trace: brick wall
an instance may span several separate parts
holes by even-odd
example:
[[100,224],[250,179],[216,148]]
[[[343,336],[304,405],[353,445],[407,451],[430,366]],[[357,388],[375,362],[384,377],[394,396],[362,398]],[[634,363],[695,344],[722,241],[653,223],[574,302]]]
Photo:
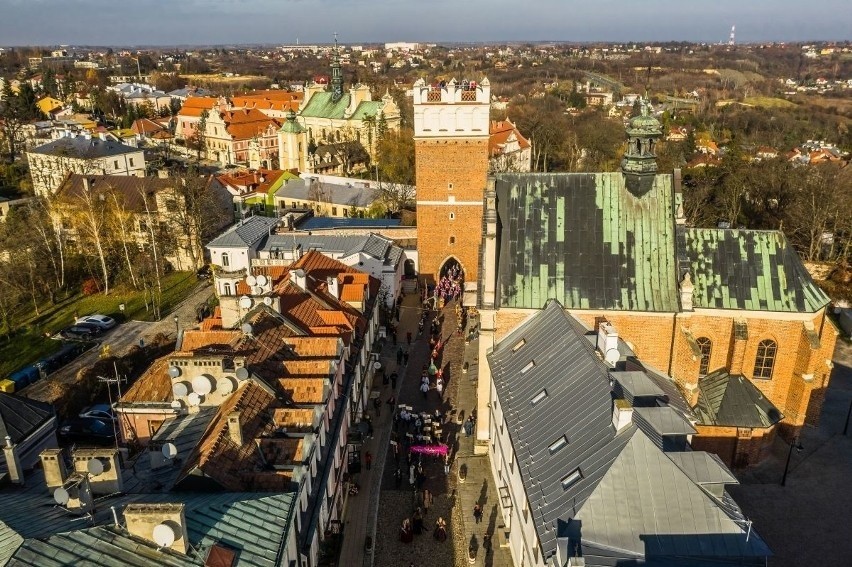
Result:
[[691,445],[694,450],[711,452],[719,456],[722,461],[732,468],[744,468],[757,463],[769,455],[776,432],[776,427],[761,429],[739,429],[735,427],[715,427],[696,425],[697,434],[692,437]]
[[672,344],[672,334],[674,322],[674,314],[663,315],[659,316],[633,312],[599,311],[576,311],[571,313],[580,320],[586,327],[594,328],[596,318],[602,317],[613,324],[620,337],[630,345],[640,360],[664,372],[668,370],[670,356]]
[[[483,202],[488,166],[488,139],[447,139],[443,140],[415,140],[416,164],[418,249],[420,272],[424,275],[435,277],[446,260],[454,256],[465,270],[465,282],[477,281],[480,246],[482,239],[482,206],[460,204],[455,206],[451,204],[429,205],[423,201],[434,201],[447,202],[451,197],[460,202]],[[451,212],[455,219],[450,219]]]

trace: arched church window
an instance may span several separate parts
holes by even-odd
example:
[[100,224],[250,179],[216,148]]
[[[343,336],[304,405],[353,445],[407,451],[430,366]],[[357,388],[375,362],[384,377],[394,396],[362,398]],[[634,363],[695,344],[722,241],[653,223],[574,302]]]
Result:
[[777,352],[777,344],[771,339],[762,340],[758,345],[753,376],[756,379],[771,379]]

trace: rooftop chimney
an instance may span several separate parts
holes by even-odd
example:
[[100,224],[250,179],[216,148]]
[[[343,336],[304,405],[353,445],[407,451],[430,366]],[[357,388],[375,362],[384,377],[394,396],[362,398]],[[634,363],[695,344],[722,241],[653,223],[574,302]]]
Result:
[[228,414],[227,420],[229,436],[233,442],[239,446],[243,446],[243,438],[241,422],[241,411],[233,411]]
[[597,348],[603,356],[608,365],[614,366],[620,357],[618,350],[618,334],[614,326],[606,321],[602,321],[598,327]]
[[65,492],[66,498],[62,501],[55,495],[57,502],[61,503],[67,510],[80,514],[94,513],[95,509],[93,494],[91,488],[88,473],[75,473],[71,474],[62,486]]
[[5,438],[4,454],[11,482],[15,484],[23,484],[24,482],[23,470],[18,453],[16,445],[12,442],[10,435],[6,435]]
[[337,277],[329,276],[326,282],[327,284],[328,292],[332,295],[338,300],[340,296],[339,282]]
[[120,450],[114,448],[107,448],[77,449],[72,456],[74,470],[79,473],[88,473],[93,494],[111,494],[124,491],[121,464]]
[[614,401],[613,409],[612,424],[616,431],[619,432],[628,426],[629,426],[632,421],[633,408],[627,400],[622,399],[618,399]]
[[45,481],[48,489],[51,494],[58,488],[62,486],[68,477],[63,451],[62,449],[52,448],[48,448],[41,452],[40,457],[45,476]]
[[292,273],[293,281],[297,287],[303,290],[306,290],[306,274],[304,270],[300,268],[293,271]]
[[152,542],[160,548],[168,548],[179,553],[186,554],[189,548],[188,535],[185,516],[185,504],[128,504],[124,510],[124,517],[127,531],[132,535]]

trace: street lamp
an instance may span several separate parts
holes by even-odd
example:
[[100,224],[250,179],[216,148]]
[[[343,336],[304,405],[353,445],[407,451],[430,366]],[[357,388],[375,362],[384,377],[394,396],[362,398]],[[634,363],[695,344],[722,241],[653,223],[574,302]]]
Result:
[[179,319],[178,315],[174,315],[173,319],[175,324],[176,332],[176,336],[179,332]]
[[792,455],[794,448],[795,448],[797,452],[801,452],[804,448],[799,441],[798,435],[796,436],[790,444],[788,455],[786,461],[784,470],[781,482],[781,486],[786,486],[786,481],[788,473],[790,463]]

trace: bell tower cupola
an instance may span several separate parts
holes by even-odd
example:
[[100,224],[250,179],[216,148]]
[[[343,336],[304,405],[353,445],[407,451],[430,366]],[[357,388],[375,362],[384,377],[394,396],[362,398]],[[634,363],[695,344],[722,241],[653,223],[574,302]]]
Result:
[[660,122],[650,114],[649,106],[647,100],[643,99],[641,103],[641,113],[630,120],[627,130],[628,144],[621,166],[627,187],[630,192],[639,197],[651,190],[657,170],[656,153],[656,144],[662,133]]
[[340,58],[339,46],[337,39],[337,34],[335,34],[335,42],[332,57],[331,72],[332,70],[331,83],[332,99],[335,103],[341,100],[343,96],[343,79]]

